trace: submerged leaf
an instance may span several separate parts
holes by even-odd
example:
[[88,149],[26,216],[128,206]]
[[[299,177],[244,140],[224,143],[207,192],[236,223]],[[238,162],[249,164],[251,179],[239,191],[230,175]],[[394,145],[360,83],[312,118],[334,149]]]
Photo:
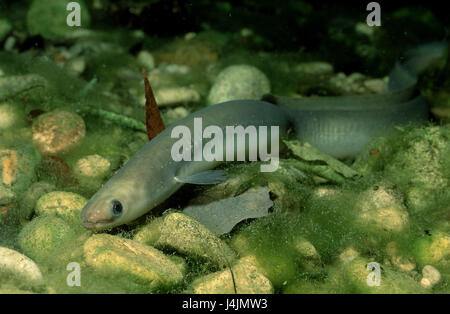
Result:
[[270,191],[268,187],[257,187],[249,190],[238,196],[215,201],[209,204],[188,206],[183,211],[183,213],[195,219],[204,225],[211,231],[217,235],[221,235],[230,232],[236,224],[246,219],[263,217],[269,214],[268,210],[274,205],[269,195]]
[[292,141],[283,141],[287,146],[300,160],[305,162],[304,167],[299,167],[303,170],[308,170],[331,181],[340,183],[344,181],[344,178],[351,178],[360,174],[353,169],[336,159],[322,152],[308,143],[295,140]]

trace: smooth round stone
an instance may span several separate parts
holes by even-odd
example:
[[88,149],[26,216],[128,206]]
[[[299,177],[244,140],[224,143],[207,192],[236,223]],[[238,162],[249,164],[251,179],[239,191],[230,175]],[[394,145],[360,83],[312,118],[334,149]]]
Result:
[[35,211],[38,216],[50,215],[54,215],[58,217],[62,218],[66,220],[79,220],[81,213],[82,209],[87,202],[87,199],[77,194],[71,192],[57,191],[53,191],[42,196],[37,200]]
[[144,67],[147,71],[149,71],[155,68],[155,60],[152,54],[149,52],[145,50],[141,50],[137,56],[137,60],[140,65]]
[[230,269],[225,269],[221,271],[209,274],[205,276],[197,278],[192,284],[192,289],[195,294],[232,294],[236,293],[243,294],[272,294],[274,290],[273,286],[267,277],[264,276],[254,264],[250,262],[246,256],[238,261],[232,268],[233,277],[231,274]]
[[61,110],[54,110],[54,111],[40,115],[34,122],[32,127],[33,135],[33,142],[36,148],[43,154],[62,154],[70,152],[73,149],[78,146],[85,136],[86,130],[85,124],[82,118],[77,114],[69,111]]
[[155,99],[159,106],[168,106],[178,104],[191,103],[195,103],[200,101],[200,94],[195,89],[187,87],[167,87],[165,88],[161,88],[155,91]]
[[422,288],[423,287],[428,289],[431,288],[438,283],[441,279],[441,275],[439,271],[434,267],[430,265],[426,265],[422,270],[422,273],[423,277],[421,281]]
[[34,219],[23,228],[18,237],[18,244],[22,251],[28,256],[38,261],[47,260],[53,260],[58,257],[54,254],[66,243],[67,243],[76,237],[74,230],[62,219],[51,215],[48,216],[38,217]]
[[122,238],[106,234],[98,234],[90,237],[84,244],[84,254],[87,264],[103,274],[111,276],[127,276],[131,279],[149,286],[149,288],[154,289],[171,286],[180,283],[183,278],[183,274],[185,270],[184,261],[182,262],[178,259],[171,259],[160,251],[150,246],[144,245],[136,241]]
[[211,89],[207,101],[209,105],[228,101],[242,99],[260,99],[265,94],[269,93],[271,89],[270,82],[266,75],[256,67],[243,64],[241,65],[233,65],[226,68],[220,72],[216,79],[214,84]]
[[158,246],[172,248],[183,254],[199,257],[209,261],[218,267],[223,267],[229,264],[236,259],[236,254],[230,249],[228,245],[215,235],[208,229],[196,220],[188,216],[181,213],[171,213],[166,216],[160,228],[160,236],[156,244]]
[[110,170],[111,164],[109,160],[99,155],[95,154],[93,155],[89,155],[82,158],[77,161],[74,171],[75,175],[90,178],[102,178],[106,176]]
[[43,281],[43,277],[41,272],[39,268],[33,260],[22,254],[14,250],[4,247],[0,247],[0,271],[1,273],[5,272],[11,274],[15,277],[26,282],[26,283],[37,284],[41,283]]

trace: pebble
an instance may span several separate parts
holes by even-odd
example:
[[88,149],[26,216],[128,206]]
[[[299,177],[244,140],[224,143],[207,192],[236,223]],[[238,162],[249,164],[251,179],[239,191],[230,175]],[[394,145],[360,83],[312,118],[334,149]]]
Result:
[[430,289],[438,283],[439,283],[441,279],[441,275],[439,271],[434,267],[430,265],[426,265],[422,270],[422,273],[423,277],[420,282],[422,287],[429,289]]
[[35,218],[22,229],[18,236],[18,243],[21,250],[28,256],[37,261],[53,260],[57,257],[56,252],[63,246],[75,238],[75,232],[63,219],[50,215]]
[[13,185],[16,181],[18,172],[19,171],[18,166],[19,161],[18,158],[19,153],[15,150],[8,149],[0,150],[1,172],[1,181],[4,185],[9,186]]
[[195,294],[265,294],[271,294],[275,291],[269,279],[259,272],[258,268],[244,257],[237,261],[232,267],[233,277],[229,268],[221,271],[209,274],[196,279],[192,284],[192,289]]
[[416,267],[416,264],[412,258],[405,256],[401,255],[398,251],[397,243],[395,242],[389,242],[386,247],[386,253],[389,255],[391,263],[399,269],[404,272],[409,272],[413,271]]
[[186,117],[190,112],[184,107],[180,106],[178,107],[172,108],[167,110],[165,113],[165,124],[168,125],[172,124],[173,123]]
[[5,188],[11,189],[15,193],[22,193],[28,189],[35,177],[35,169],[40,161],[40,157],[33,147],[30,145],[24,145],[16,149],[6,149],[0,150],[0,184],[3,184]]
[[43,281],[43,277],[41,272],[39,268],[33,260],[22,254],[14,250],[4,247],[0,247],[0,272],[5,272],[13,274],[14,277],[24,281],[28,284],[41,284]]
[[339,261],[344,264],[346,264],[352,261],[360,256],[360,254],[358,251],[351,247],[350,247],[346,249],[339,255]]
[[79,57],[74,57],[68,60],[65,64],[65,68],[68,72],[74,76],[79,76],[85,71],[86,67],[86,59],[82,56],[77,56]]
[[137,58],[139,65],[145,68],[145,70],[149,71],[155,68],[155,60],[153,56],[149,51],[143,50],[138,53]]
[[187,87],[166,87],[164,88],[160,88],[155,90],[155,97],[156,101],[159,106],[168,106],[180,104],[192,103],[196,103],[200,101],[201,97],[199,93],[195,89]]
[[391,206],[383,208],[377,208],[361,213],[360,220],[364,223],[372,226],[378,229],[396,233],[404,231],[409,224],[409,217],[408,213],[404,207],[400,206]]
[[260,99],[265,94],[270,93],[271,89],[270,81],[262,71],[251,65],[242,64],[240,65],[232,65],[222,70],[218,75],[209,93],[207,101],[209,105],[232,100],[243,99]]
[[47,86],[47,82],[46,79],[39,75],[35,74],[28,74],[24,75],[14,75],[0,76],[0,100],[17,94],[22,91],[27,90],[32,88],[43,87]]
[[139,229],[136,233],[133,239],[138,242],[144,244],[152,246],[155,246],[161,235],[161,227],[165,220],[161,217],[157,217]]
[[446,233],[437,231],[432,233],[431,237],[421,238],[416,242],[415,253],[418,262],[422,264],[429,264],[438,266],[440,265],[444,266],[448,265],[448,261],[450,257],[450,236]]
[[7,103],[3,103],[5,104],[0,104],[0,130],[5,130],[12,127],[13,125],[17,123],[19,119],[19,115],[16,109],[11,105]]
[[332,74],[334,71],[333,65],[329,63],[320,61],[316,61],[312,62],[306,62],[298,64],[293,67],[293,72],[298,72],[303,74],[314,75],[321,75]]
[[38,216],[50,215],[54,215],[67,221],[78,221],[81,214],[82,209],[87,202],[87,199],[77,194],[71,192],[59,191],[54,191],[49,193],[45,194],[39,198],[37,202],[35,211]]
[[80,177],[93,178],[97,178],[102,179],[108,174],[110,170],[111,164],[109,160],[97,154],[89,155],[82,158],[77,161],[74,170],[74,174]]
[[106,234],[98,234],[90,237],[84,245],[84,253],[87,263],[96,270],[111,276],[122,275],[126,275],[135,280],[140,282],[144,282],[152,289],[170,286],[181,283],[185,269],[184,263],[178,259],[175,261],[165,255],[160,251],[150,246],[144,245],[136,241],[122,238]]
[[82,118],[77,114],[69,111],[61,110],[56,110],[39,115],[34,122],[32,126],[33,136],[33,142],[36,148],[43,154],[63,154],[69,152],[79,145],[85,136],[86,130],[85,124]]
[[318,267],[322,265],[321,258],[318,252],[315,247],[311,242],[306,239],[302,237],[298,237],[293,240],[293,246],[297,254],[297,258],[300,265],[305,268],[309,270],[313,270]]
[[171,213],[166,216],[160,228],[160,236],[156,244],[159,247],[169,247],[183,254],[189,255],[202,258],[210,262],[218,267],[223,267],[230,264],[236,259],[236,255],[224,242],[196,220],[181,213]]
[[364,81],[364,85],[368,90],[377,94],[379,94],[383,93],[387,91],[387,85],[385,80],[381,79],[368,79]]

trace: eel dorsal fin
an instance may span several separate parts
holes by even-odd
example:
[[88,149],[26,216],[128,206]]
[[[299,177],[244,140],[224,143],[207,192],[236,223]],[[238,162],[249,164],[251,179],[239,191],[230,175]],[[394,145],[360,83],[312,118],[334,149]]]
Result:
[[147,134],[150,141],[155,137],[161,132],[165,129],[164,123],[161,116],[151,87],[148,79],[146,71],[142,68],[143,77],[144,75],[145,93],[146,102],[145,104],[146,114],[145,112]]

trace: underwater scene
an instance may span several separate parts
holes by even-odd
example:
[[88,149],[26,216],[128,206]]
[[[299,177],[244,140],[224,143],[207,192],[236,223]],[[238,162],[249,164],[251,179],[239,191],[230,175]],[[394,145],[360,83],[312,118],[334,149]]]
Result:
[[432,2],[265,0],[30,0],[0,1],[0,294],[445,294],[450,293],[450,67],[448,10]]

